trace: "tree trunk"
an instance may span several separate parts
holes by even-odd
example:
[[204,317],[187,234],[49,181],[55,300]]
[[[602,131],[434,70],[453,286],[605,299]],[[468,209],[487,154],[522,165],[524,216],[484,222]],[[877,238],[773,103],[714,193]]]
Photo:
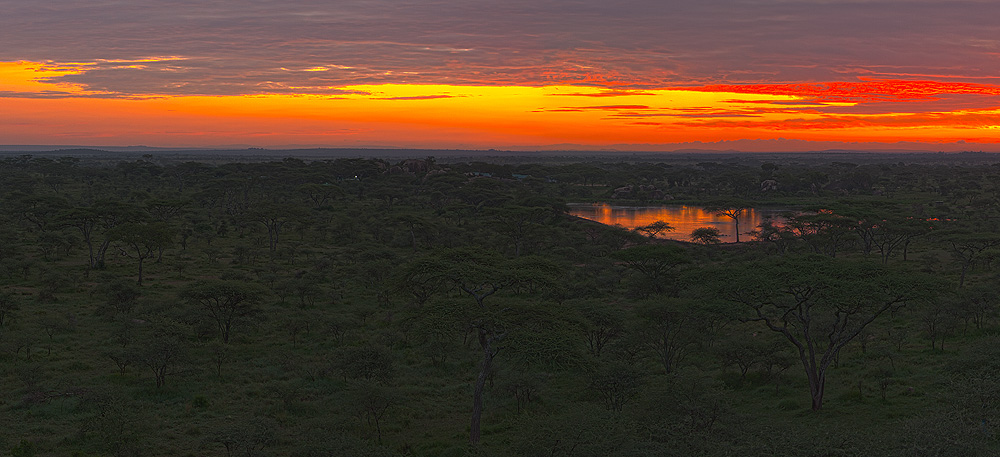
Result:
[[492,368],[493,359],[496,354],[492,349],[492,340],[487,338],[484,347],[484,357],[479,374],[474,387],[473,406],[470,431],[470,442],[473,446],[477,446],[480,440],[481,434],[481,417],[483,409],[483,392],[489,374]]
[[91,269],[96,269],[97,265],[92,241],[89,238],[85,240],[88,246],[89,256],[89,260],[88,267]]
[[220,325],[222,332],[223,343],[227,344],[229,343],[231,323],[228,320]]
[[822,406],[825,384],[825,373],[819,373],[817,374],[810,374],[809,379],[811,398],[812,402],[811,409],[814,411],[819,411]]
[[829,360],[833,360],[829,353],[825,354],[821,362],[817,365],[816,358],[815,348],[811,343],[807,331],[806,336],[807,343],[804,346],[796,342],[799,350],[800,360],[806,373],[809,385],[811,401],[811,409],[818,412],[822,406],[825,384],[825,375]]
[[94,269],[105,269],[105,263],[106,253],[110,246],[112,240],[106,240],[99,245],[98,251],[95,260]]

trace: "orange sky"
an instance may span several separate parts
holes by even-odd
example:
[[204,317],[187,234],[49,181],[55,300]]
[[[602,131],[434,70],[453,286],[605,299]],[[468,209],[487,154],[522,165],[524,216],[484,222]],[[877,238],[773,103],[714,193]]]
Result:
[[221,147],[346,147],[669,150],[688,149],[798,151],[830,148],[947,151],[1000,149],[1000,2],[977,0],[707,0],[687,2],[655,0],[506,0],[502,2],[471,2],[467,0],[324,0],[240,1],[131,0],[127,2],[42,1],[0,3],[0,144]]
[[[1000,142],[1000,86],[976,83],[893,80],[824,83],[711,85],[634,89],[593,85],[489,85],[393,84],[341,85],[317,94],[315,87],[269,94],[237,95],[120,94],[66,81],[69,77],[85,73],[92,63],[0,62],[0,93],[5,95],[0,113],[0,136],[5,144],[143,145],[188,147],[244,144],[271,148],[291,145],[492,148],[513,148],[565,144],[593,147],[620,144],[669,144],[716,141],[794,139],[815,141],[922,142],[934,146],[960,141],[988,146]],[[139,66],[164,59],[149,59],[120,63],[124,66]]]

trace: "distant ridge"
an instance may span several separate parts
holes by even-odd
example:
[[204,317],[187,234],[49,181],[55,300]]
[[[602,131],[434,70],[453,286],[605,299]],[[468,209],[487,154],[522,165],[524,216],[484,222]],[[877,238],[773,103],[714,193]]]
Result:
[[112,146],[88,144],[54,145],[0,145],[0,153],[20,152],[25,153],[54,153],[60,151],[92,150],[113,153],[172,153],[176,154],[214,152],[227,155],[236,154],[273,155],[278,154],[346,156],[411,157],[418,155],[451,156],[477,155],[486,156],[528,155],[549,156],[627,156],[653,154],[724,154],[763,153],[830,154],[858,154],[863,153],[888,154],[956,153],[972,151],[1000,153],[1000,143],[981,143],[958,141],[936,143],[932,142],[902,141],[890,143],[863,141],[816,141],[778,138],[774,139],[747,139],[666,143],[621,143],[600,145],[565,143],[524,145],[484,144],[453,144],[411,147],[387,144],[360,144],[337,146],[318,144],[288,144],[263,146],[258,144],[224,144],[193,147],[173,147],[138,145]]
[[523,160],[528,158],[563,161],[577,159],[610,160],[638,160],[679,159],[700,157],[710,161],[740,157],[772,160],[792,156],[842,156],[843,160],[862,159],[868,156],[934,156],[939,155],[972,157],[1000,156],[996,152],[959,150],[953,151],[937,151],[906,149],[865,149],[835,148],[797,151],[752,151],[733,149],[687,148],[668,150],[590,149],[543,149],[531,150],[509,149],[469,149],[361,147],[339,148],[277,148],[241,147],[199,148],[174,148],[139,146],[1,145],[0,156],[33,155],[54,157],[65,156],[81,156],[104,160],[135,160],[147,155],[173,160],[195,160],[210,159],[262,161],[292,157],[310,160],[346,158],[374,158],[397,160],[430,156],[455,161],[502,161],[506,158]]
[[[108,152],[136,152],[157,151],[170,150],[174,151],[185,150],[190,150],[193,148],[167,148],[143,146],[106,146],[84,145],[0,145],[0,152],[46,152],[69,151],[85,151]],[[196,148],[206,150],[211,148]]]

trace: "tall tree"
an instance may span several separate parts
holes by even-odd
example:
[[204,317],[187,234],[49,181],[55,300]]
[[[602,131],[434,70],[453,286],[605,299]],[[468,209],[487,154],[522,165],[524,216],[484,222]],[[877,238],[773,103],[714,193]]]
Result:
[[706,210],[720,216],[728,217],[734,221],[735,242],[739,243],[740,228],[739,219],[745,212],[751,208],[750,203],[740,200],[728,200],[724,201],[715,201],[706,206]]
[[509,332],[509,324],[504,315],[504,310],[486,305],[485,300],[500,291],[515,285],[549,283],[554,275],[555,266],[546,261],[530,257],[508,260],[496,254],[480,250],[466,249],[445,250],[441,255],[441,260],[445,266],[441,274],[449,279],[463,292],[475,300],[477,306],[474,319],[470,324],[477,335],[483,357],[473,390],[473,405],[470,429],[470,443],[477,446],[481,437],[481,421],[483,409],[483,395],[488,377],[492,371],[495,358],[501,350],[501,346]]
[[106,253],[113,241],[113,230],[120,225],[127,223],[139,223],[145,221],[148,216],[141,208],[128,204],[110,200],[101,200],[90,206],[72,208],[62,214],[61,218],[64,224],[78,229],[88,247],[89,255],[89,268],[94,269],[100,269],[104,268]]
[[958,229],[937,232],[937,237],[944,240],[953,256],[960,265],[960,272],[959,287],[964,286],[968,273],[973,266],[984,257],[986,253],[1000,246],[1000,237],[994,233],[985,231],[975,232]]
[[162,223],[151,223],[147,224],[133,223],[127,223],[116,227],[109,234],[110,238],[118,244],[120,252],[124,255],[137,260],[138,264],[138,284],[142,286],[143,278],[143,268],[145,260],[155,256],[171,243],[174,233],[171,228]]
[[243,322],[257,312],[256,306],[263,297],[263,289],[253,284],[232,280],[203,280],[190,286],[182,292],[181,296],[191,303],[199,306],[210,317],[216,322],[221,337],[224,343],[229,343],[233,327]]
[[744,305],[749,312],[741,320],[760,322],[769,329],[782,335],[797,351],[808,381],[813,410],[821,410],[828,371],[841,350],[869,325],[885,313],[902,306],[916,291],[916,282],[895,274],[884,268],[867,263],[851,263],[816,255],[803,257],[792,257],[753,263],[736,268],[722,276],[721,291],[729,300]]
[[277,246],[282,229],[289,221],[298,221],[305,217],[306,213],[301,207],[288,204],[282,204],[272,203],[270,204],[258,204],[247,212],[250,219],[261,224],[267,229],[269,245],[269,250],[273,253],[277,250]]

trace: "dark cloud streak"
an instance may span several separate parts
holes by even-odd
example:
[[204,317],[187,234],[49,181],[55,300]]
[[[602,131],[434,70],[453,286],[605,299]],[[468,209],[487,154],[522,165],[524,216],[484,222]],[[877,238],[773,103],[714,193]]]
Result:
[[[1000,3],[980,1],[730,1],[628,0],[617,2],[572,0],[450,1],[379,0],[251,2],[227,0],[209,2],[136,0],[130,2],[53,0],[0,3],[0,61],[98,62],[83,74],[60,78],[102,93],[216,95],[303,92],[336,95],[336,87],[353,84],[406,83],[441,84],[574,84],[636,89],[706,84],[853,80],[858,76],[947,74],[956,81],[991,82],[1000,72]],[[155,56],[178,56],[182,58],[132,68],[98,60],[136,60]],[[291,71],[323,66],[327,71]]]

